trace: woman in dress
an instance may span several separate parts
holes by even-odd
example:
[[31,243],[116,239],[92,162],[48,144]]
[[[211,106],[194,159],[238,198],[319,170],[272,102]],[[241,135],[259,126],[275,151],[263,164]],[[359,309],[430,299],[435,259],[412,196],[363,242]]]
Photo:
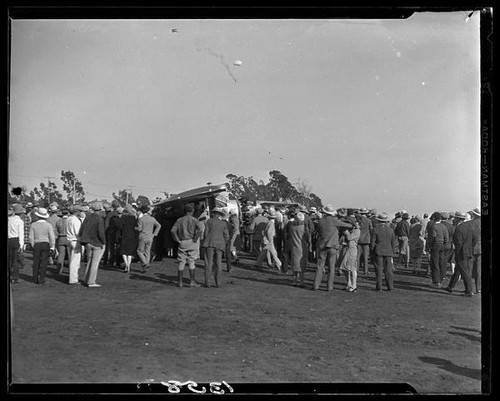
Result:
[[304,223],[305,217],[303,213],[299,212],[293,219],[289,220],[286,226],[285,237],[287,251],[290,253],[290,262],[293,275],[294,286],[297,286],[300,279],[300,286],[304,288],[304,274],[307,267],[308,257],[308,246],[310,239],[310,233],[306,228]]
[[358,241],[360,237],[360,224],[358,219],[353,217],[348,221],[353,224],[353,229],[346,229],[343,233],[343,235],[347,244],[345,254],[340,266],[340,270],[344,272],[347,280],[347,285],[346,290],[350,292],[357,292],[357,279],[358,257]]
[[424,249],[424,238],[422,234],[422,226],[420,216],[416,216],[412,219],[412,223],[410,227],[409,238],[410,258],[413,269],[413,273],[416,274],[417,270],[421,269],[422,257]]
[[137,248],[137,232],[135,229],[137,221],[134,208],[130,205],[126,205],[123,211],[123,215],[117,222],[117,226],[120,238],[120,254],[122,257],[125,264],[124,273],[129,273],[133,256],[136,252]]

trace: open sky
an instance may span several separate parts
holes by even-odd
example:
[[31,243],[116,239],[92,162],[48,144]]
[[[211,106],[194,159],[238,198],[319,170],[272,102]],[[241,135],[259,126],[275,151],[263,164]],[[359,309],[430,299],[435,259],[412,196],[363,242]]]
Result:
[[412,214],[442,210],[469,210],[480,205],[480,56],[478,12],[467,20],[467,12],[416,13],[407,20],[291,19],[232,19],[12,20],[11,41],[9,180],[14,186],[26,185],[30,189],[52,176],[61,191],[60,170],[72,170],[83,183],[88,199],[111,198],[111,193],[132,185],[133,194],[154,198],[200,186],[225,182],[227,173],[268,181],[270,170],[279,170],[293,183],[299,179],[307,182],[324,203],[339,207],[368,207],[391,213],[403,209]]

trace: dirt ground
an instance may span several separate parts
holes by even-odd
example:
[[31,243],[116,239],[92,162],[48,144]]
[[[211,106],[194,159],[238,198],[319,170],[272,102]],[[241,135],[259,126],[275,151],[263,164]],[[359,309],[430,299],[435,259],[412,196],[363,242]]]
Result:
[[[320,290],[315,292],[310,289],[314,274],[314,264],[310,264],[306,277],[307,288],[293,287],[291,275],[278,275],[274,269],[255,270],[253,258],[243,256],[229,274],[224,270],[221,288],[177,288],[176,260],[167,258],[153,263],[147,273],[141,274],[137,263],[130,274],[114,269],[100,268],[97,281],[102,288],[88,288],[81,285],[68,285],[67,267],[60,276],[53,265],[49,267],[45,286],[32,283],[31,254],[27,254],[27,262],[17,284],[12,284],[11,373],[13,383],[141,383],[174,380],[202,383],[226,381],[237,392],[240,383],[409,383],[418,393],[481,393],[481,294],[468,299],[460,295],[464,285],[460,281],[453,294],[432,287],[423,270],[418,276],[399,268],[395,275],[395,292],[375,292],[373,269],[367,277],[359,276],[357,293],[345,292],[345,277],[336,276],[335,290],[327,293],[325,280]],[[198,261],[196,275],[198,283],[204,279],[203,261]]]

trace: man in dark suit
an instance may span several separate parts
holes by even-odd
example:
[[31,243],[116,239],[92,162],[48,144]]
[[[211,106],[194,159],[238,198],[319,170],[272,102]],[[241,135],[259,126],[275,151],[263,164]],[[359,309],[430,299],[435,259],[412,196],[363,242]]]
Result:
[[480,208],[476,208],[468,213],[472,216],[472,220],[470,222],[472,228],[473,234],[472,242],[473,248],[473,255],[472,278],[474,279],[475,289],[475,293],[477,294],[481,292],[481,253],[482,255],[481,246],[481,213],[479,209]]
[[224,212],[221,208],[214,208],[212,212],[212,217],[207,222],[205,228],[203,246],[206,250],[205,271],[205,282],[204,287],[209,288],[210,278],[212,271],[212,266],[215,265],[214,273],[215,287],[219,287],[219,276],[222,270],[222,254],[226,249],[226,245],[230,238],[227,223],[223,220]]
[[327,260],[328,258],[328,292],[333,290],[335,267],[339,245],[339,236],[338,227],[344,227],[351,228],[353,224],[341,222],[336,216],[336,211],[330,204],[322,208],[323,217],[319,220],[318,227],[317,252],[317,267],[312,290],[318,290],[322,280],[324,269]]
[[[450,217],[450,213],[446,212],[441,212],[442,219],[441,223],[447,228],[448,232],[449,240],[444,246],[444,252],[445,264],[444,273],[446,274],[447,269],[448,265],[452,263],[453,249],[453,242],[452,240],[455,228],[455,226],[449,221]],[[446,278],[444,274],[443,279]]]
[[446,275],[446,263],[444,250],[445,244],[447,244],[449,240],[448,231],[446,227],[441,222],[442,218],[441,213],[436,212],[431,216],[431,220],[427,226],[429,233],[427,244],[431,253],[431,267],[432,281],[435,287],[442,288],[442,282]]
[[368,262],[369,256],[370,238],[370,234],[373,230],[372,222],[366,215],[369,211],[365,208],[361,208],[359,212],[360,236],[358,243],[358,263],[359,269],[364,268],[364,275],[368,275]]
[[401,215],[401,219],[396,225],[394,230],[397,237],[398,243],[398,266],[404,264],[407,270],[409,266],[410,252],[408,243],[409,241],[409,235],[410,231],[409,214],[405,212]]
[[[369,218],[372,224],[372,228],[370,232],[370,239],[372,238],[374,227],[375,229],[376,225],[380,224],[380,221],[376,219],[378,215],[377,210],[377,209],[372,208],[374,209],[370,209],[369,213],[370,217]],[[370,259],[376,271],[377,265],[377,256],[370,249]]]
[[389,217],[385,212],[377,216],[378,223],[374,229],[371,239],[371,251],[377,256],[376,275],[376,291],[381,291],[382,287],[382,272],[384,269],[385,280],[388,292],[393,290],[393,256],[397,251],[397,247],[398,245],[394,231],[389,224]]
[[461,276],[464,282],[465,290],[465,296],[469,297],[473,296],[471,273],[473,254],[473,229],[470,222],[465,222],[465,214],[456,211],[455,216],[455,220],[457,224],[453,234],[453,241],[455,248],[455,257],[456,265],[455,270],[445,290],[452,293],[453,289]]

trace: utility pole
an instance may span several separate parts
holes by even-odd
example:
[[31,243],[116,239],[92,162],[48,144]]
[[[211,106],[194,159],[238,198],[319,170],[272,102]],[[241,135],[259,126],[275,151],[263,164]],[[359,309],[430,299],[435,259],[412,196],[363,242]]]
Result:
[[131,185],[130,184],[126,190],[127,197],[126,200],[126,204],[129,204],[129,190],[130,192],[130,196],[132,196],[132,188],[136,186]]

